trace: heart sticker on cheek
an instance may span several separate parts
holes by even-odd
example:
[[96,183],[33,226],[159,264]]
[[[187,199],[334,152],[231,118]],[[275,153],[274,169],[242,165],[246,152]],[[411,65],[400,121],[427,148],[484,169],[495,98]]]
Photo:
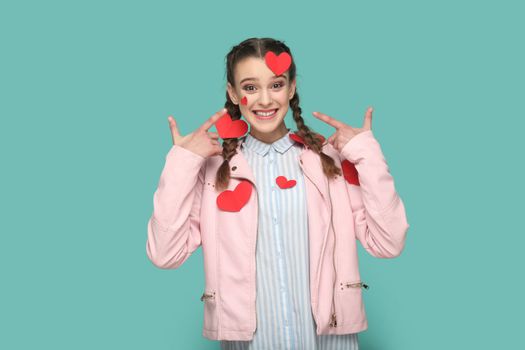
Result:
[[274,52],[268,51],[265,55],[265,61],[268,67],[278,76],[282,74],[287,71],[290,66],[292,61],[291,56],[287,52],[283,52],[277,56]]
[[217,197],[216,203],[218,207],[222,210],[232,212],[238,212],[248,201],[250,197],[252,190],[252,186],[249,181],[243,180],[236,186],[234,190],[226,190],[220,193]]
[[242,136],[246,133],[248,129],[248,125],[245,121],[241,120],[232,120],[230,114],[226,113],[214,123],[219,134],[222,139],[231,138],[237,138]]
[[241,104],[243,105],[247,105],[247,101],[248,103],[247,98],[245,95],[241,100]]
[[290,179],[292,180],[286,180],[288,179],[284,176],[279,176],[276,178],[276,182],[278,186],[282,189],[290,188],[295,186],[296,184],[296,180]]
[[360,186],[357,169],[356,169],[354,164],[349,161],[349,160],[345,159],[341,164],[344,177],[347,182],[355,185]]

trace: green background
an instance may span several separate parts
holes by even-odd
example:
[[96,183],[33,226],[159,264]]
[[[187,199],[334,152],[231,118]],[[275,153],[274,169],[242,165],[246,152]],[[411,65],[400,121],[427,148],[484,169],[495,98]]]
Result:
[[[370,328],[358,336],[363,350],[454,349],[484,349],[505,348],[522,343],[524,285],[523,280],[523,209],[524,45],[524,6],[518,1],[400,1],[311,2],[197,2],[153,1],[144,2],[4,1],[0,2],[1,230],[0,349],[219,349],[219,343],[201,337],[204,277],[201,248],[178,270],[159,270],[146,258],[146,223],[153,209],[152,200],[171,140],[166,116],[173,114],[183,134],[189,133],[225,104],[225,56],[232,46],[249,37],[275,37],[290,46],[298,69],[298,91],[306,124],[327,136],[335,130],[312,116],[311,111],[320,111],[351,125],[361,127],[366,107],[374,106],[372,128],[381,145],[407,210],[410,227],[404,252],[396,259],[374,259],[359,245],[361,274],[370,287],[364,294]],[[290,110],[285,123],[295,130]]]

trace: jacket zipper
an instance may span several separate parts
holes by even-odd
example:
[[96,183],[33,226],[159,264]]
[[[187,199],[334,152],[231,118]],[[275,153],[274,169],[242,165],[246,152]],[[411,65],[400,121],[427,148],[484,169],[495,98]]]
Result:
[[334,251],[332,260],[335,274],[334,278],[332,294],[331,311],[331,320],[329,326],[332,327],[337,327],[337,320],[335,302],[336,284],[337,280],[336,253],[336,240],[335,225],[333,225],[333,207],[331,199],[329,181],[330,181],[328,178],[328,193],[330,201],[330,223],[329,227],[332,226],[334,234]]
[[[249,179],[248,178],[231,175],[230,178],[235,178],[242,179],[250,181],[250,182],[252,186],[255,190],[254,192],[256,197],[255,200],[256,204],[255,206],[256,216],[255,214],[256,220],[256,225],[255,223],[256,229],[256,233],[257,235],[258,227],[258,194],[256,184]],[[257,313],[256,300],[255,300],[253,305],[254,313],[254,324],[256,328],[257,326],[256,324],[257,320]],[[254,243],[253,255],[253,259],[256,259],[256,252],[257,236],[254,240],[255,244]],[[257,299],[256,290],[256,282],[257,284],[256,275],[256,270],[253,277],[255,282],[254,284],[255,296]],[[254,263],[254,269],[256,269],[256,260]]]
[[[330,192],[329,181],[328,183],[328,192],[330,200],[330,205],[331,219],[330,223],[333,229],[334,235],[334,247],[333,262],[335,275],[333,288],[332,305],[331,316],[330,327],[337,327],[337,319],[335,303],[335,299],[336,287],[335,287],[337,280],[337,269],[336,264],[337,258],[336,251],[336,237],[335,226],[333,223],[333,209]],[[346,287],[362,287],[368,290],[369,286],[361,281],[356,283],[345,283]]]
[[[337,323],[335,311],[335,287],[337,279],[337,274],[335,260],[336,259],[335,254],[335,227],[334,229],[334,246],[333,263],[335,274],[335,276],[333,286],[333,293],[331,307],[331,316],[330,327],[336,327]],[[330,226],[331,224],[333,228],[332,222],[333,210],[331,200],[329,184],[328,185],[328,193],[330,201],[330,224],[328,227],[328,231],[329,233]],[[305,170],[303,168],[303,173],[313,182],[312,180]],[[300,156],[300,161],[302,165],[302,160]],[[316,319],[317,323],[317,319],[315,313],[314,316]]]
[[[254,243],[253,255],[253,259],[256,259],[256,247],[257,243],[258,225],[258,195],[256,186],[253,182],[252,184],[255,189],[256,203],[255,208],[256,206],[256,213],[255,218],[256,216],[256,238],[254,239],[255,245]],[[255,272],[253,278],[255,282],[254,285],[255,293],[255,299],[253,307],[254,309],[255,318],[254,320],[255,328],[257,328],[257,309],[256,304],[257,292],[256,294],[257,286],[256,271],[257,265],[255,260],[254,265]]]
[[[301,165],[301,169],[302,169],[304,174],[311,182],[315,184],[312,179]],[[316,315],[315,310],[313,310],[313,315],[316,323],[318,323],[318,322],[317,313]],[[299,158],[300,163],[303,164],[302,158],[302,154]],[[328,230],[329,232],[329,228],[328,226]]]
[[344,285],[348,288],[350,287],[359,288],[363,287],[361,288],[369,289],[369,286],[366,284],[362,282],[360,282],[352,283],[348,282]]

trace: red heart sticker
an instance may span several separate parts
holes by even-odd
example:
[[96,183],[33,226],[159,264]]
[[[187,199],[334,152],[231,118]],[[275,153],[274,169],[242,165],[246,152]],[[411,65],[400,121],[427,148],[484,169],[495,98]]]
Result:
[[[291,139],[295,141],[303,144],[306,145],[306,144],[302,138],[296,134],[294,133],[290,133],[289,136]],[[323,144],[325,141],[325,137],[319,134],[316,134],[316,135],[321,141]]]
[[360,186],[357,169],[356,169],[354,164],[349,161],[349,160],[345,159],[341,164],[344,177],[347,182],[355,185]]
[[279,176],[276,178],[276,182],[278,186],[282,189],[290,188],[295,186],[296,184],[296,180],[290,179],[292,180],[286,180],[288,179],[284,176]]
[[223,116],[216,121],[215,125],[219,134],[222,139],[229,138],[237,138],[242,136],[246,133],[248,129],[248,125],[245,121],[241,120],[237,120],[233,121],[229,113],[225,113]]
[[278,76],[287,71],[290,66],[292,61],[291,57],[287,52],[283,52],[277,56],[274,52],[268,51],[265,55],[265,61],[268,67]]
[[293,140],[300,143],[305,144],[304,140],[301,137],[294,133],[290,133],[292,134],[289,134],[289,137]]
[[217,197],[216,203],[218,207],[222,210],[232,212],[238,212],[248,201],[250,197],[252,190],[252,186],[250,182],[246,180],[242,180],[235,188],[234,190],[226,190],[220,193]]
[[247,98],[245,95],[241,100],[241,104],[243,105],[247,105]]

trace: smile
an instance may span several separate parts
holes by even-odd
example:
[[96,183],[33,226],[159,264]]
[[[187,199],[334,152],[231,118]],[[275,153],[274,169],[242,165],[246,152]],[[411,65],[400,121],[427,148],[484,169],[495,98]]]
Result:
[[278,109],[274,109],[273,111],[267,112],[257,111],[253,111],[257,118],[258,119],[265,120],[270,119],[274,117]]

